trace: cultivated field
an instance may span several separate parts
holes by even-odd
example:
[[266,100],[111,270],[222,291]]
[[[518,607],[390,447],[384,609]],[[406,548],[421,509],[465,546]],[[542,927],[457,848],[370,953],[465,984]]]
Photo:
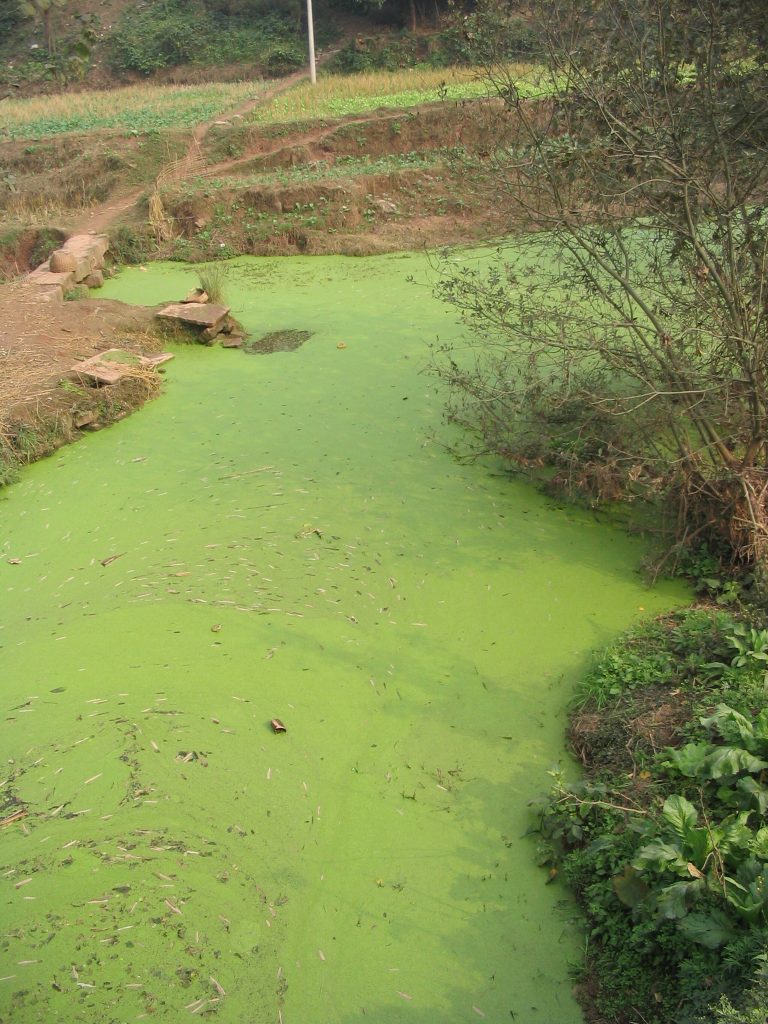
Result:
[[[254,111],[250,119],[262,124],[301,122],[326,117],[339,117],[376,110],[383,107],[406,108],[433,101],[470,99],[489,95],[488,83],[481,80],[477,70],[469,68],[439,68],[435,69],[407,69],[395,72],[380,71],[344,76],[330,75],[322,77],[314,87],[305,81]],[[530,65],[519,64],[514,68],[520,82],[520,89],[533,95],[540,90],[538,69]]]
[[213,83],[185,86],[161,86],[139,85],[108,91],[97,91],[5,101],[0,107],[0,139],[39,139],[64,133],[106,130],[134,131],[138,133],[158,130],[190,127],[227,113],[259,95],[269,83],[265,81],[235,83]]

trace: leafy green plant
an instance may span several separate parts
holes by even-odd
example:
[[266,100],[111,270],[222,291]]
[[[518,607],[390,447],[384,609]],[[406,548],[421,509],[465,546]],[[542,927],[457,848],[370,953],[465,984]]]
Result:
[[209,19],[199,10],[190,17],[189,6],[174,0],[163,0],[146,7],[132,5],[125,10],[109,40],[110,61],[115,70],[132,71],[148,74],[170,65],[193,61],[199,52],[205,49],[212,29]]
[[752,665],[756,662],[768,667],[768,629],[759,629],[740,623],[735,629],[733,634],[727,638],[728,643],[735,649],[736,653],[732,660],[732,666],[741,667]]
[[[715,823],[702,816],[685,797],[677,794],[667,798],[662,809],[662,820],[655,830],[655,836],[638,850],[624,874],[613,880],[617,895],[628,905],[676,921],[685,938],[715,950],[736,937],[738,918],[750,925],[766,925],[768,906],[768,827],[753,832],[748,826],[749,812],[740,812]],[[635,871],[647,881],[638,881],[634,876]],[[630,882],[635,886],[631,892],[627,889]]]
[[[184,64],[213,65],[240,63],[256,63],[269,73],[283,74],[301,65],[305,58],[301,33],[296,22],[287,11],[266,11],[259,14],[218,12],[197,0],[157,0],[151,6],[133,5],[126,9],[109,39],[110,62],[116,70],[150,74],[163,68]],[[330,38],[326,27],[318,24],[318,42]]]
[[762,954],[755,958],[759,966],[755,983],[743,996],[738,1002],[739,1006],[734,1006],[730,999],[724,996],[713,1009],[712,1024],[764,1024],[768,1016],[768,977],[766,977],[766,955]]

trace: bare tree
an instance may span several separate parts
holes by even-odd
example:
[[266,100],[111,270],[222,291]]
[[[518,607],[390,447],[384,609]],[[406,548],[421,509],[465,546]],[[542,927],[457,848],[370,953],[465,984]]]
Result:
[[559,466],[558,481],[604,499],[663,496],[675,511],[677,544],[703,540],[725,548],[735,563],[765,564],[768,559],[768,224],[765,206],[768,177],[768,66],[764,57],[768,24],[762,0],[539,0],[532,8],[547,67],[542,83],[547,98],[527,100],[510,69],[497,55],[509,19],[519,17],[514,3],[486,0],[463,23],[463,31],[490,83],[494,99],[486,110],[489,145],[466,179],[480,185],[500,212],[500,230],[518,232],[488,273],[469,271],[446,278],[439,288],[472,328],[467,352],[441,351],[434,367],[451,386],[450,417],[466,427],[478,450],[491,451],[526,465],[550,461]]

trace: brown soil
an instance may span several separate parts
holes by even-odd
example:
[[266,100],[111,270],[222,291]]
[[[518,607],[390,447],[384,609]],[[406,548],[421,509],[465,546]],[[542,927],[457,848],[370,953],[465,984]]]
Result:
[[135,352],[158,351],[159,340],[152,330],[153,311],[107,300],[41,303],[33,291],[19,282],[0,286],[0,307],[3,311],[4,331],[0,345],[0,483],[7,463],[32,461],[79,436],[82,429],[97,429],[122,416],[152,395],[158,383],[148,376],[143,379],[131,379],[109,388],[84,388],[70,369],[77,360],[116,345]]
[[40,302],[33,291],[19,281],[0,286],[0,306],[3,311],[3,330],[2,353],[25,358],[37,364],[44,356],[49,374],[40,376],[43,382],[55,382],[80,357],[86,357],[113,344],[118,337],[121,347],[134,347],[143,350],[136,340],[143,336],[152,323],[153,311],[142,307],[133,307],[113,300],[99,299],[55,303]]
[[567,733],[570,748],[585,768],[599,773],[606,770],[624,775],[637,781],[637,766],[667,747],[680,745],[681,729],[691,718],[691,700],[676,693],[672,702],[669,688],[649,687],[643,690],[634,692],[627,699],[614,702],[609,708],[597,711],[589,708],[572,716]]

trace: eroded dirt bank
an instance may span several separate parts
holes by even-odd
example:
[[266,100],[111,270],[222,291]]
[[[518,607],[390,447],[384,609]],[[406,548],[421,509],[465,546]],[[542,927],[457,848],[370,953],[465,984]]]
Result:
[[153,381],[150,375],[136,376],[109,387],[89,387],[70,372],[75,361],[115,346],[139,354],[158,351],[162,340],[154,328],[152,311],[113,300],[99,299],[54,303],[40,301],[37,293],[20,282],[0,286],[0,308],[2,312],[2,332],[0,336],[0,484],[13,478],[19,466],[35,460],[82,435],[83,431],[97,429],[127,414],[155,393],[160,380]]

